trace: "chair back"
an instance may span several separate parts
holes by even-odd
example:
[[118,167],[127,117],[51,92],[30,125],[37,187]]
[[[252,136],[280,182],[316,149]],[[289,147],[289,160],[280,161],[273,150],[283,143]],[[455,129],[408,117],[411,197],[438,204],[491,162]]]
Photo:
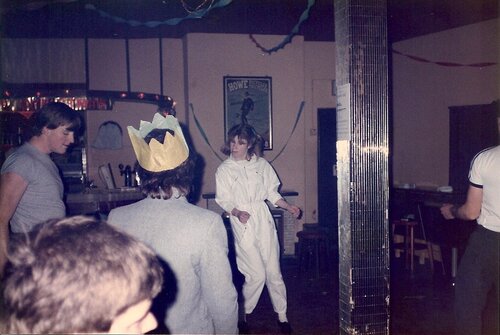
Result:
[[443,228],[441,222],[442,222],[437,215],[440,215],[439,208],[438,204],[434,203],[426,202],[422,202],[417,204],[418,218],[420,222],[421,230],[422,235],[426,241],[435,243],[440,244],[445,238]]

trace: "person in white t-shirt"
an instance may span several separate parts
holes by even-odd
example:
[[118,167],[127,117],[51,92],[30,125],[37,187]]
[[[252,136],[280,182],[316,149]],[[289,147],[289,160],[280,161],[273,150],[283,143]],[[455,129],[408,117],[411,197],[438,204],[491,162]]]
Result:
[[[466,250],[460,262],[456,278],[455,305],[456,330],[458,334],[481,334],[483,327],[482,317],[489,298],[494,295],[498,315],[499,287],[500,275],[499,271],[500,261],[500,145],[482,151],[474,157],[469,174],[469,185],[466,202],[462,205],[444,204],[441,208],[441,213],[446,219],[477,220],[478,225],[469,239]],[[500,110],[498,116],[499,134],[500,132]],[[498,329],[498,317],[495,325],[489,326]]]

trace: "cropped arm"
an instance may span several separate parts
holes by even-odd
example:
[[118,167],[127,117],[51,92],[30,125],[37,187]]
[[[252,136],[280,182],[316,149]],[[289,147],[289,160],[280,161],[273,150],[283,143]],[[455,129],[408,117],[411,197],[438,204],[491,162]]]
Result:
[[450,219],[473,220],[477,219],[480,215],[482,203],[483,192],[482,188],[470,185],[468,189],[466,202],[460,206],[451,204],[443,204],[440,210],[444,218],[450,220]]
[[478,218],[480,214],[481,210],[483,192],[482,188],[477,187],[470,185],[468,189],[466,202],[462,206],[458,207],[455,211],[452,210],[453,215],[457,218],[464,220],[474,220]]
[[263,172],[264,180],[265,187],[267,188],[267,199],[276,207],[278,202],[282,198],[281,194],[277,191],[281,183],[274,169],[266,160]]
[[296,218],[298,218],[299,217],[301,213],[301,209],[298,206],[290,204],[283,198],[282,198],[276,202],[276,205],[279,207],[284,209],[290,213]]
[[222,169],[218,168],[216,172],[216,191],[215,200],[217,204],[227,212],[231,213],[234,208],[236,208],[236,203],[231,199],[234,199],[234,194],[231,193],[230,182],[230,178],[229,174]]
[[214,324],[216,334],[237,334],[238,309],[237,300],[237,294],[232,279],[232,273],[228,258],[227,233],[220,216],[215,215],[205,241],[201,259],[201,282],[202,294],[210,311]]
[[18,174],[12,172],[8,172],[1,175],[0,184],[0,277],[7,259],[7,255],[9,234],[9,223],[28,185],[28,183]]

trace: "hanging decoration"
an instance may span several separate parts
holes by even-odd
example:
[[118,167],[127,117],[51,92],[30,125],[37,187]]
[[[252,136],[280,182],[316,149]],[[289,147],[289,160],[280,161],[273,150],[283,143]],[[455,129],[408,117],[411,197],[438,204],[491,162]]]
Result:
[[185,0],[180,0],[184,9],[190,14],[191,14],[199,10],[205,6],[209,1],[210,3],[211,4],[207,7],[210,7],[214,4],[212,3],[216,0],[204,0],[194,9],[190,9],[186,3]]
[[[194,11],[190,11],[185,8],[189,14],[187,16],[180,18],[173,18],[162,21],[149,21],[143,22],[135,20],[127,20],[121,17],[113,15],[105,11],[98,9],[95,5],[91,4],[86,4],[85,7],[88,10],[93,10],[98,12],[101,17],[113,20],[116,23],[122,23],[127,24],[133,27],[144,26],[150,28],[154,28],[163,25],[176,25],[185,20],[190,19],[198,19],[203,17],[211,11],[212,9],[226,6],[230,4],[233,0],[213,0],[208,7],[204,8],[200,8],[208,1],[204,1],[202,5],[197,7]],[[184,0],[183,3],[184,6]]]
[[440,66],[451,67],[481,67],[479,68],[497,65],[497,63],[495,62],[491,62],[475,63],[465,64],[452,62],[434,61],[411,55],[392,49],[392,52],[399,55],[403,56],[418,62],[435,64]]
[[[196,125],[202,137],[211,150],[217,158],[221,161],[223,161],[223,157],[222,159],[217,152],[212,146],[201,124],[197,118],[195,114],[193,105],[190,102],[189,106],[194,119]],[[270,162],[271,163],[273,162],[283,153],[295,131],[304,109],[305,103],[306,102],[302,101],[299,108],[294,124],[290,133],[283,147],[278,153]]]
[[[93,4],[86,4],[85,7],[88,10],[93,10],[99,13],[101,17],[113,20],[116,23],[122,23],[127,24],[133,27],[143,26],[151,28],[155,28],[162,25],[176,25],[187,19],[197,19],[202,18],[209,13],[212,9],[226,6],[233,2],[230,0],[204,0],[197,6],[193,9],[188,7],[184,0],[181,0],[182,5],[188,14],[187,16],[180,18],[173,18],[162,21],[149,21],[143,22],[136,20],[128,20],[122,17],[116,16],[103,10],[99,9]],[[301,15],[297,24],[293,27],[291,31],[283,40],[283,41],[273,48],[266,48],[259,43],[251,33],[249,36],[252,42],[263,52],[269,54],[276,52],[292,41],[292,38],[298,33],[302,23],[308,19],[310,10],[315,3],[315,0],[308,0],[307,7]]]
[[305,104],[305,103],[303,100],[300,105],[299,110],[297,114],[296,119],[292,128],[292,130],[284,145],[277,155],[271,160],[270,159],[270,163],[273,163],[284,151],[292,136],[295,131],[303,111]]
[[301,15],[297,24],[293,27],[291,31],[283,40],[283,41],[276,46],[272,48],[268,49],[264,47],[256,41],[255,37],[251,33],[249,36],[250,40],[263,52],[269,54],[276,52],[280,49],[284,48],[284,46],[291,42],[293,37],[299,32],[299,29],[303,22],[307,20],[309,16],[309,12],[312,7],[315,3],[315,0],[308,0],[308,4],[307,7]]
[[195,114],[193,105],[192,106],[192,103],[189,104],[191,112],[193,115],[194,120],[197,127],[201,135],[211,150],[217,158],[221,161],[223,161],[223,160],[214,149],[210,143],[209,139],[200,123]]

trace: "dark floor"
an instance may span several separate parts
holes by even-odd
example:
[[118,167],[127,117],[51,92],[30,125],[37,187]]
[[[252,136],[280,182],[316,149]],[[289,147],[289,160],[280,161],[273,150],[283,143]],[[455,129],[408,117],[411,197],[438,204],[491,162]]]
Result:
[[[281,261],[282,268],[282,272],[287,289],[288,303],[288,318],[292,327],[294,334],[333,334],[337,333],[338,323],[338,289],[337,285],[338,281],[337,276],[333,270],[327,271],[322,271],[320,279],[310,279],[308,275],[298,276],[297,259],[290,257],[286,257]],[[247,320],[251,334],[269,334],[278,333],[277,317],[273,310],[266,287],[258,304],[253,313],[247,316]]]
[[[413,277],[402,265],[400,259],[394,259],[391,269],[391,298],[390,302],[391,310],[391,334],[453,334],[454,325],[452,317],[453,289],[451,275],[442,275],[439,266],[433,276],[428,265],[420,265],[417,260]],[[297,262],[295,258],[283,258],[282,263],[282,270],[288,293],[288,317],[293,329],[293,334],[338,334],[338,273],[336,260],[331,260],[331,266],[329,271],[323,271],[321,278],[317,279],[312,279],[307,276],[299,279],[298,274]],[[273,311],[266,288],[255,310],[247,319],[252,333],[259,334],[270,334],[277,333],[276,315]]]

